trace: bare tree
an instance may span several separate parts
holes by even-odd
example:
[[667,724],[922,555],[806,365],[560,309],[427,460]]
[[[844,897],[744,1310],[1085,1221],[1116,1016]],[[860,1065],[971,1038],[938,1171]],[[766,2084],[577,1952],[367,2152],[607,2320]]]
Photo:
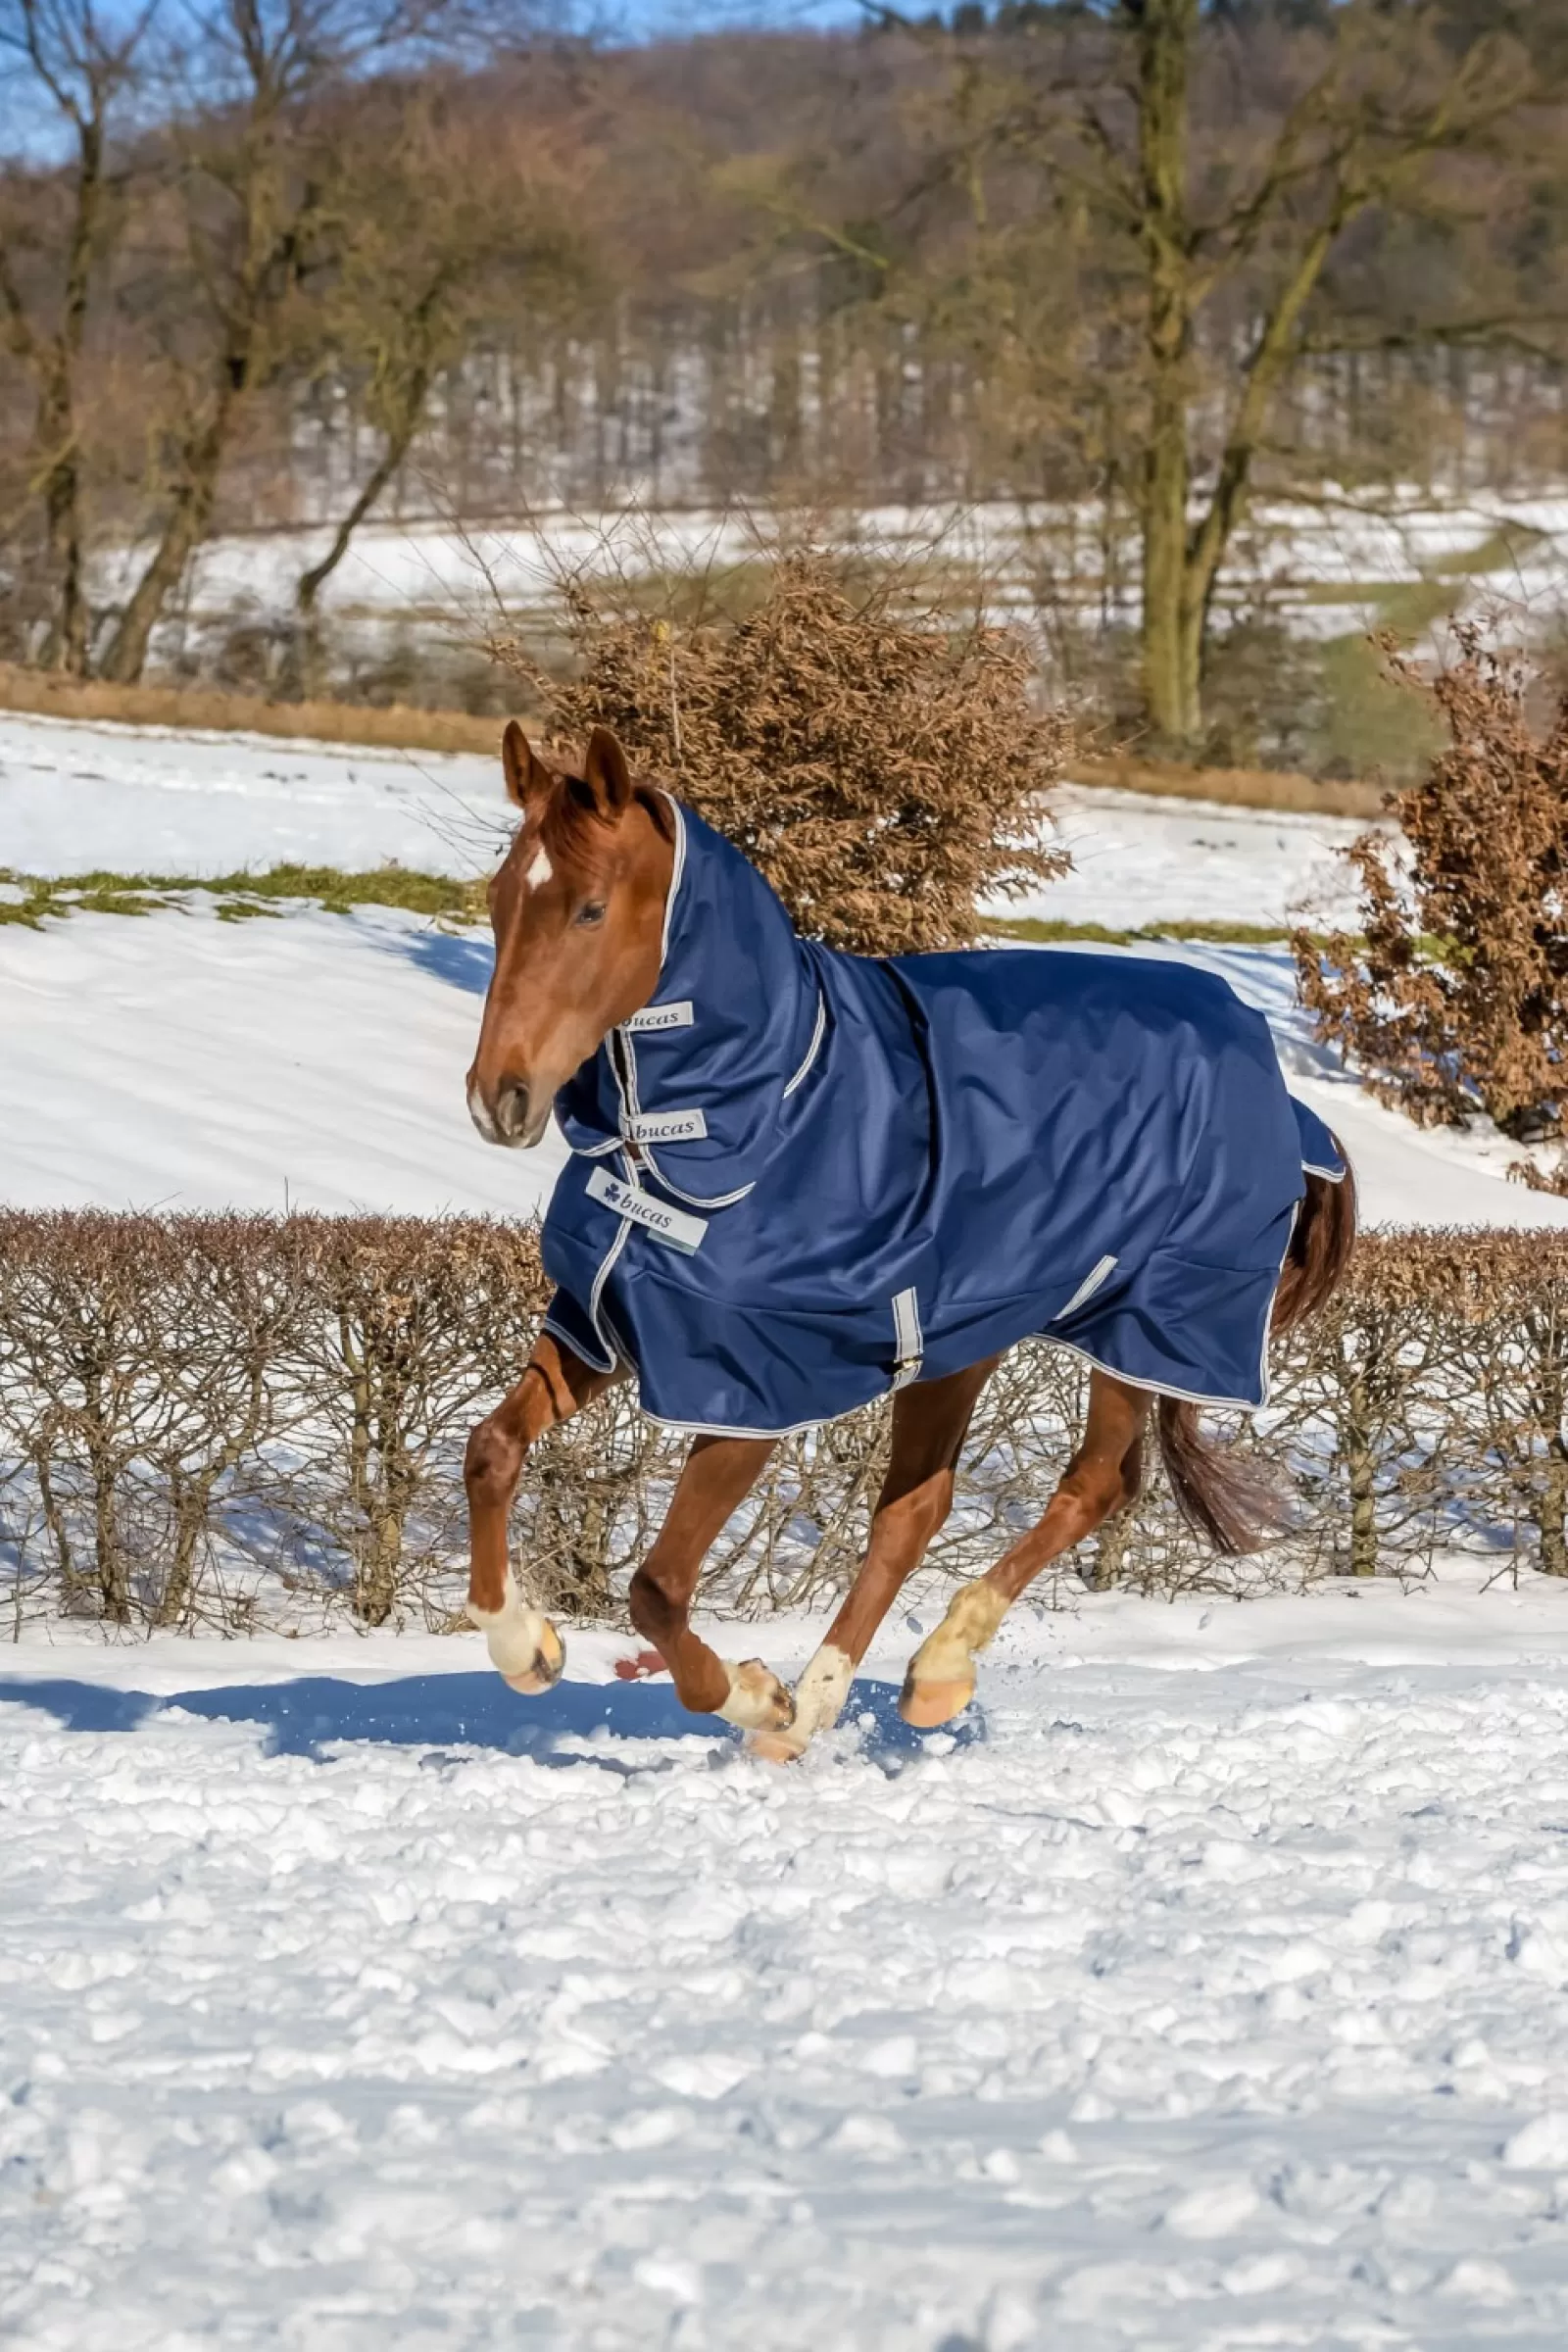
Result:
[[177,317],[169,321],[175,402],[163,438],[164,517],[156,544],[118,619],[100,666],[104,677],[124,683],[140,677],[158,619],[210,527],[222,463],[248,404],[277,356],[286,309],[302,285],[331,213],[333,96],[373,62],[392,63],[426,38],[436,19],[420,0],[213,0],[180,63],[181,105],[172,133],[191,305],[200,313],[194,355]]
[[[1361,221],[1410,220],[1439,205],[1445,180],[1536,135],[1564,78],[1548,43],[1516,37],[1525,13],[1506,4],[1465,14],[1446,0],[1354,0],[1295,13],[1229,0],[1106,0],[1078,9],[958,19],[957,29],[906,28],[949,61],[948,121],[933,144],[969,238],[947,271],[990,324],[993,355],[1024,343],[1048,412],[1114,417],[1102,460],[1131,505],[1141,545],[1140,644],[1143,698],[1152,735],[1167,748],[1190,753],[1201,740],[1203,677],[1220,570],[1242,523],[1286,393],[1305,357],[1322,346],[1329,271]],[[1405,344],[1436,333],[1485,342],[1518,324],[1486,303],[1462,319],[1423,320],[1407,301],[1396,323]],[[1124,378],[1107,404],[1106,365]],[[1031,282],[1050,296],[1030,307]]]
[[[1361,215],[1419,205],[1439,158],[1485,148],[1545,94],[1528,53],[1497,26],[1451,41],[1443,0],[1349,0],[1326,20],[1320,64],[1294,99],[1254,167],[1223,174],[1219,197],[1210,194],[1218,156],[1194,152],[1193,85],[1205,15],[1200,0],[1118,0],[1111,81],[1128,99],[1133,135],[1120,139],[1098,97],[1081,102],[1076,125],[1079,162],[1137,243],[1142,263],[1148,421],[1139,509],[1143,555],[1142,678],[1151,727],[1165,744],[1188,750],[1200,739],[1204,657],[1220,566],[1244,514],[1275,402],[1305,346],[1311,306],[1335,248]],[[1199,315],[1246,276],[1248,332],[1222,399],[1217,460],[1199,493],[1195,328]]]
[[[158,0],[129,16],[102,14],[92,0],[0,0],[0,51],[12,61],[15,88],[24,103],[44,103],[58,116],[70,139],[69,158],[48,175],[66,212],[61,224],[53,207],[25,206],[0,241],[0,299],[6,340],[34,387],[30,475],[42,508],[51,609],[42,663],[79,676],[86,668],[88,646],[78,374],[88,320],[92,278],[116,214],[110,140],[116,116],[134,91]],[[44,250],[30,270],[18,265],[42,228]]]
[[568,290],[586,265],[568,208],[574,173],[570,154],[500,111],[455,111],[441,85],[390,83],[372,104],[362,100],[346,129],[336,185],[340,246],[324,307],[322,363],[337,380],[355,387],[379,448],[323,552],[295,584],[295,682],[307,696],[318,690],[318,599],[363,524],[410,458],[440,377],[464,359],[497,309],[506,308],[514,330],[549,306],[554,288]]

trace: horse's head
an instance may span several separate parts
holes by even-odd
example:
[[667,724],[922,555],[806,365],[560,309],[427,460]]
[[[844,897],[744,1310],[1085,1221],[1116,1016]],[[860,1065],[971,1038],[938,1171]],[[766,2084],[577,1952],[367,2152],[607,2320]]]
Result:
[[663,913],[672,872],[672,823],[663,798],[633,780],[621,746],[612,731],[595,727],[579,772],[546,763],[514,721],[504,731],[503,756],[507,791],[523,817],[505,860],[488,889],[497,955],[466,1092],[470,1115],[487,1142],[532,1148],[544,1132],[555,1094],[593,1054],[611,1029],[649,1002],[662,962]]

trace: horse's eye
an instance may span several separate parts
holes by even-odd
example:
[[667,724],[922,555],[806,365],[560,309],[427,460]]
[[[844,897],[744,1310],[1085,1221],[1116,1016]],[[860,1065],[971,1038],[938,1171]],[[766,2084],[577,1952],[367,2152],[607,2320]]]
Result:
[[587,902],[578,910],[574,918],[576,924],[584,926],[593,926],[602,922],[606,912],[605,902]]

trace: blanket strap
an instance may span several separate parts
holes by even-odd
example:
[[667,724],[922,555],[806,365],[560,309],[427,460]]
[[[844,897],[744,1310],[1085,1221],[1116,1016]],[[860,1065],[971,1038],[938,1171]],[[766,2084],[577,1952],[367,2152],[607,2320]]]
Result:
[[917,1291],[912,1286],[896,1295],[891,1302],[898,1353],[892,1387],[895,1392],[918,1379],[923,1358],[923,1340],[919,1316]]

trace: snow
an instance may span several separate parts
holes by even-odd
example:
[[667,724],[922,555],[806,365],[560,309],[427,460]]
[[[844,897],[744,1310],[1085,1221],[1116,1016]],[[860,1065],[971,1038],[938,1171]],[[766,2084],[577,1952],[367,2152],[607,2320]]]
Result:
[[1054,835],[1072,855],[1075,870],[1039,893],[997,911],[1061,921],[1097,921],[1117,929],[1136,929],[1165,921],[1240,922],[1280,928],[1301,919],[1320,929],[1356,925],[1358,894],[1340,853],[1371,827],[1361,820],[1237,808],[1067,785],[1054,799]]
[[92,870],[204,877],[302,861],[363,871],[391,861],[428,872],[466,876],[488,871],[510,831],[499,759],[310,744],[257,735],[96,724],[0,712],[0,867],[49,877]]
[[[483,933],[449,934],[401,910],[366,907],[344,916],[302,906],[242,922],[223,921],[199,893],[182,906],[139,918],[79,913],[36,931],[0,927],[0,1101],[26,1106],[0,1161],[0,1197],[15,1204],[527,1212],[543,1203],[564,1154],[557,1137],[529,1155],[496,1153],[472,1133],[462,1099],[491,959]],[[0,715],[0,867],[58,875],[89,868],[210,876],[287,859],[368,869],[390,860],[465,876],[486,871],[506,832],[496,762],[68,722]],[[1014,910],[1132,929],[1164,921],[1334,922],[1355,913],[1335,855],[1360,828],[1352,821],[1187,804],[1064,787],[1055,817],[1078,870]],[[1298,1006],[1287,950],[1158,943],[1127,951],[1186,958],[1219,971],[1269,1018],[1293,1085],[1336,1126],[1357,1165],[1366,1216],[1376,1223],[1568,1226],[1568,1204],[1506,1180],[1516,1149],[1488,1131],[1422,1133],[1379,1106],[1315,1043]]]
[[[303,861],[364,871],[388,862],[464,877],[488,871],[511,830],[497,758],[324,747],[260,736],[89,724],[0,713],[0,867],[52,876],[101,870],[202,877]],[[1112,922],[1125,929],[1159,920],[1232,919],[1283,924],[1303,908],[1319,920],[1351,919],[1355,906],[1335,855],[1366,828],[1353,820],[1216,807],[1067,785],[1055,796],[1055,829],[1079,870],[1038,897],[1009,904],[1008,911]]]
[[[1087,1595],[1070,1610],[1016,1612],[984,1668],[980,1710],[954,1736],[904,1735],[891,1704],[917,1624],[899,1621],[872,1653],[844,1728],[788,1772],[753,1764],[712,1725],[678,1716],[666,1685],[614,1683],[609,1633],[573,1642],[567,1681],[543,1701],[518,1700],[456,1639],[97,1645],[65,1631],[0,1669],[0,2337],[23,2352],[175,2352],[213,2341],[354,2352],[384,2346],[729,2347],[1224,2352],[1245,2346],[1559,2345],[1568,2327],[1568,1591],[1536,1578],[1484,1590],[1457,1568],[1428,1587],[1386,1585],[1233,1605]],[[785,1619],[723,1636],[794,1669],[811,1637]]]
[[286,905],[282,915],[225,922],[202,899],[140,919],[79,913],[38,932],[0,926],[0,1101],[26,1107],[11,1124],[0,1168],[0,1195],[15,1205],[345,1210],[526,1214],[543,1201],[566,1153],[555,1130],[532,1153],[501,1153],[480,1141],[467,1116],[464,1093],[491,961],[487,938],[447,935],[400,909],[366,907],[344,914]]
[[[500,620],[552,602],[565,579],[585,574],[617,579],[678,571],[700,574],[743,564],[796,522],[738,510],[631,507],[595,513],[544,508],[511,522],[464,528],[443,520],[373,521],[359,529],[322,601],[340,612],[427,625],[447,637],[480,645]],[[1512,527],[1519,541],[1513,560],[1494,574],[1498,590],[1515,599],[1536,585],[1548,605],[1560,604],[1568,527],[1568,496],[1543,491],[1521,499],[1493,491],[1446,496],[1414,485],[1392,489],[1372,504],[1326,484],[1322,498],[1307,505],[1266,500],[1253,508],[1227,565],[1222,594],[1260,572],[1294,628],[1319,629],[1324,609],[1340,630],[1377,618],[1363,587],[1401,584],[1461,561]],[[1002,501],[854,508],[809,518],[811,532],[881,554],[912,572],[951,565],[985,583],[996,603],[1027,602],[1038,580],[1041,548],[1065,531],[1070,545],[1098,545],[1102,518],[1095,511]],[[298,575],[326,551],[329,527],[240,534],[208,542],[194,566],[188,607],[193,619],[288,609]],[[1320,609],[1298,601],[1302,585],[1347,588],[1346,604]],[[122,595],[134,565],[122,557],[105,567],[99,593]]]

